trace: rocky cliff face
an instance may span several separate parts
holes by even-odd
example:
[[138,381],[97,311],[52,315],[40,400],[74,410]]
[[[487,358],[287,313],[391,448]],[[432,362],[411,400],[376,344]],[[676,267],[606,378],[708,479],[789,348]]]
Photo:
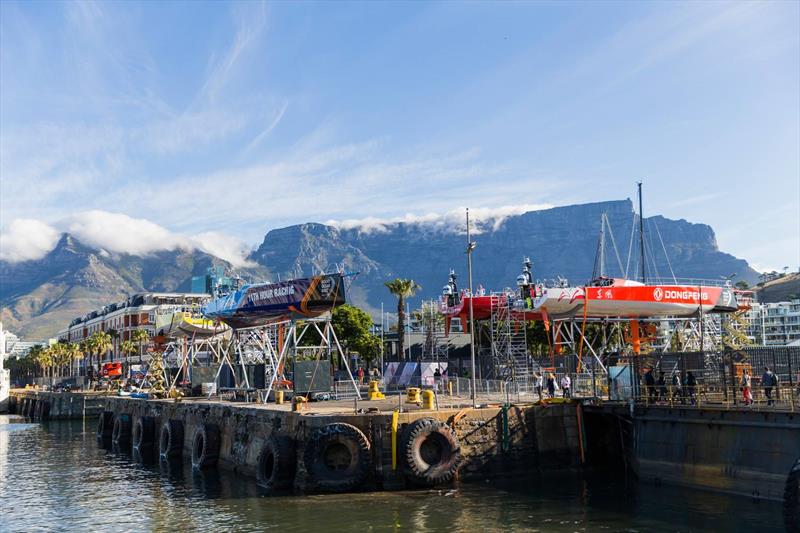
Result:
[[[270,231],[251,258],[276,275],[285,276],[307,275],[342,267],[346,270],[360,272],[350,291],[350,300],[376,314],[382,302],[391,310],[396,301],[383,286],[384,281],[397,277],[411,277],[423,286],[417,298],[437,298],[451,268],[455,269],[464,285],[466,278],[465,236],[462,227],[446,227],[421,224],[398,223],[369,231],[359,228],[345,229],[319,224],[304,224]],[[638,271],[638,236],[628,259],[634,215],[630,200],[568,206],[532,212],[507,218],[499,225],[479,224],[478,246],[474,254],[473,280],[488,290],[498,290],[514,284],[525,255],[534,261],[534,276],[543,280],[562,276],[574,283],[585,283],[593,273],[602,213],[608,217],[613,234],[606,234],[605,273],[611,276],[623,276],[626,266],[632,278]],[[738,278],[753,281],[758,275],[745,261],[719,251],[713,231],[709,226],[658,217],[645,218],[647,277],[670,277],[673,270],[678,278],[696,278],[717,279],[737,272]],[[614,249],[614,241],[619,254],[619,262]]]

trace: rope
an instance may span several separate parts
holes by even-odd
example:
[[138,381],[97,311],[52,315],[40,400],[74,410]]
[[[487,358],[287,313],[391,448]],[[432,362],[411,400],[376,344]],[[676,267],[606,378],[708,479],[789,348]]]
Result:
[[670,261],[669,256],[667,252],[659,229],[654,220],[653,225],[655,229],[661,243],[662,249],[663,251],[674,282],[677,284],[677,280]]

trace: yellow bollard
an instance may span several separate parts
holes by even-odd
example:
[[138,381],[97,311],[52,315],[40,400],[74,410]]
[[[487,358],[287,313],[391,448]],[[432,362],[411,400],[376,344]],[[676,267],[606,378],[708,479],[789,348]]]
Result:
[[276,390],[275,393],[275,403],[278,404],[283,404],[284,402],[284,391],[282,390]]
[[452,381],[448,381],[447,383],[448,391],[449,396],[453,397],[453,383]]
[[411,387],[407,389],[407,403],[421,403],[420,394],[421,389],[419,388]]
[[379,383],[376,379],[369,382],[368,396],[368,400],[376,400],[385,399],[385,395],[379,390]]
[[430,390],[423,390],[421,394],[422,394],[422,400],[421,409],[429,409],[431,410],[435,408],[434,402],[435,396],[434,391]]
[[307,398],[303,396],[293,396],[292,409],[294,411],[301,411],[307,409]]

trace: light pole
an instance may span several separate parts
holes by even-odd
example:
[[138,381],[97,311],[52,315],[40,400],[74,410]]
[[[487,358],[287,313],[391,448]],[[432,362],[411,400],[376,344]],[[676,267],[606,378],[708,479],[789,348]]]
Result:
[[475,340],[473,306],[473,300],[472,263],[472,253],[477,243],[471,241],[469,211],[467,207],[466,212],[467,242],[467,249],[466,249],[468,268],[469,304],[470,340],[471,364],[471,392],[473,408],[477,406],[476,369],[475,350]]

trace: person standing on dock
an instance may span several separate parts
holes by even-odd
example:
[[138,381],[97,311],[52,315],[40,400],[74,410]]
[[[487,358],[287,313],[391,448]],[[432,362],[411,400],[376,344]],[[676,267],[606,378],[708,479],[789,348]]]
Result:
[[561,380],[562,394],[563,398],[571,398],[571,380],[568,374],[565,373]]
[[681,396],[681,380],[679,371],[674,371],[671,381],[672,391],[672,400],[674,404],[675,399],[678,398],[682,401],[680,402],[683,403],[683,400]]
[[688,371],[686,377],[686,392],[690,402],[694,406],[696,403],[695,393],[696,391],[697,381],[692,371]]
[[753,401],[752,392],[752,382],[751,377],[746,369],[744,369],[741,380],[741,388],[743,395],[744,405],[751,405]]
[[657,382],[659,393],[659,400],[666,402],[667,400],[667,388],[665,376],[665,372],[661,371]]
[[556,381],[553,373],[549,373],[548,375],[547,382],[547,387],[548,393],[550,398],[554,398],[555,396]]
[[534,376],[534,384],[535,390],[538,395],[539,401],[542,400],[544,377],[541,373],[535,371]]
[[655,377],[653,375],[653,369],[649,368],[644,375],[644,382],[646,390],[646,395],[649,403],[655,403],[656,399]]
[[359,379],[359,384],[362,385],[364,384],[364,379],[365,373],[363,367],[359,366],[357,373],[358,381]]
[[773,388],[777,386],[777,376],[773,373],[769,367],[764,368],[765,371],[761,379],[761,383],[764,390],[765,397],[767,398],[767,405],[769,406],[774,405],[775,402],[772,396],[772,392]]

